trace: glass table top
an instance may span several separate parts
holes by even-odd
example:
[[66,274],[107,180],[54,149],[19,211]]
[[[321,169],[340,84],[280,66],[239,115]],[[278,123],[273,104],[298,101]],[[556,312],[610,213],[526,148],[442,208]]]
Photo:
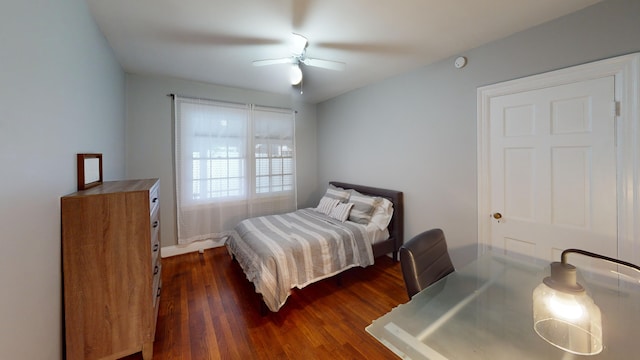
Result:
[[[537,335],[533,327],[532,292],[549,272],[549,262],[523,261],[494,254],[487,254],[465,267],[456,271],[414,296],[408,303],[400,305],[368,326],[367,331],[400,357],[410,359],[569,359],[584,357],[567,353],[551,345]],[[600,354],[587,357],[591,359],[627,359],[639,356],[636,337],[640,334],[640,284],[622,281],[616,277],[592,276],[587,282],[579,273],[579,279],[602,312],[604,350]]]

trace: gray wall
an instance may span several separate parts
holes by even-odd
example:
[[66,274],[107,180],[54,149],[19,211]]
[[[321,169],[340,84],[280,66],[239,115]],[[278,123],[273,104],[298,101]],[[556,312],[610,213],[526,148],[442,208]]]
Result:
[[124,73],[90,15],[85,0],[46,1],[24,0],[4,0],[0,14],[0,150],[0,244],[0,359],[61,359],[62,342],[60,196],[76,191],[76,153],[89,152],[103,153],[105,180],[120,179],[124,176],[124,101]]
[[290,96],[278,95],[176,79],[172,78],[127,74],[127,155],[127,177],[132,178],[160,178],[161,188],[161,238],[162,246],[177,245],[176,230],[174,170],[173,157],[173,134],[172,99],[167,94],[173,93],[188,96],[226,101],[249,103],[270,106],[291,108],[297,110],[296,119],[296,164],[299,207],[312,206],[315,199],[312,195],[317,187],[316,132],[315,105],[306,104],[296,100],[294,95]]
[[576,13],[461,54],[468,57],[468,66],[460,70],[455,69],[451,58],[420,69],[343,95],[317,105],[318,136],[319,192],[327,181],[333,179],[401,190],[405,192],[405,240],[426,229],[440,227],[445,231],[455,265],[459,266],[476,257],[477,240],[476,89],[481,86],[619,55],[640,51],[640,0],[609,0]]

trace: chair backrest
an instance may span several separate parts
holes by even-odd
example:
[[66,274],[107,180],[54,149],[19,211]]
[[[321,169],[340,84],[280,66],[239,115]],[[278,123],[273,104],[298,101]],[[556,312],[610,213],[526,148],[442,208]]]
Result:
[[450,258],[448,251],[444,232],[440,229],[433,229],[421,233],[415,236],[407,242],[402,245],[400,249],[400,261],[406,288],[409,298],[413,297],[418,292],[444,277],[455,270]]

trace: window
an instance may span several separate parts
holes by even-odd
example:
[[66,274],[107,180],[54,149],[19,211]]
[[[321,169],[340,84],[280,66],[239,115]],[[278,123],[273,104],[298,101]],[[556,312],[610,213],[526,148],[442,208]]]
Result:
[[182,178],[186,187],[191,195],[189,199],[185,199],[186,203],[206,202],[209,200],[243,198],[247,196],[246,191],[247,173],[246,169],[247,157],[247,139],[249,107],[232,104],[219,104],[211,102],[193,101],[185,100],[179,104],[179,120],[181,127],[181,147],[184,164]]
[[294,187],[294,168],[293,123],[290,115],[284,113],[263,108],[255,108],[254,113],[254,120],[253,143],[255,162],[255,194],[274,194],[293,191]]
[[[294,114],[291,110],[177,97],[175,101],[176,141],[176,186],[178,205],[188,212],[193,212],[193,206],[221,206],[226,203],[228,208],[221,212],[237,217],[247,217],[287,211],[295,209],[295,167]],[[238,216],[239,202],[249,209],[245,215]],[[193,216],[203,217],[202,213]],[[177,210],[184,215],[185,211]]]

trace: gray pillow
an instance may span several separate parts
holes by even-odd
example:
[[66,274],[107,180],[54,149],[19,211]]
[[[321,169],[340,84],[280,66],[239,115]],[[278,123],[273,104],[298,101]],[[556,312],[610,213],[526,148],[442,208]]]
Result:
[[366,225],[370,222],[373,213],[377,205],[381,202],[382,198],[364,195],[355,190],[350,190],[351,193],[348,201],[354,204],[349,216],[349,220],[358,223]]
[[336,199],[340,201],[342,203],[346,203],[348,200],[350,196],[350,192],[341,188],[336,187],[330,184],[324,196],[332,199]]

